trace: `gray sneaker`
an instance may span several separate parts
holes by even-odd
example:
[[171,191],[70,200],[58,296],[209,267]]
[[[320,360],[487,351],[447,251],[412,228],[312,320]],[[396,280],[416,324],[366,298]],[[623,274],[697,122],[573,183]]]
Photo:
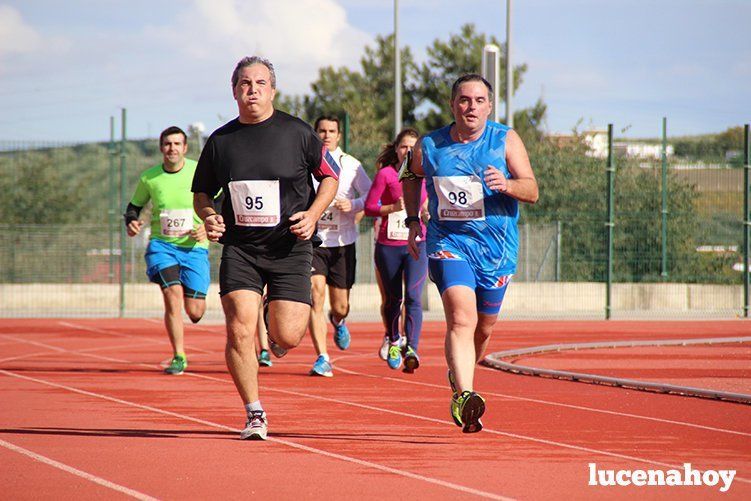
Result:
[[267,440],[267,435],[268,423],[265,411],[252,411],[248,418],[245,429],[242,430],[240,436],[242,440]]

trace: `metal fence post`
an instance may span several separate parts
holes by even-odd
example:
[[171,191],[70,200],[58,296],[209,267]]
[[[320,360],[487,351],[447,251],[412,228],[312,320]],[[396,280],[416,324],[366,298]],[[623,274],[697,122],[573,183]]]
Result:
[[749,186],[749,175],[751,168],[749,164],[749,158],[751,155],[751,146],[749,143],[749,124],[745,124],[744,129],[744,226],[743,239],[744,265],[743,269],[744,277],[743,283],[744,299],[744,317],[748,319],[750,307],[749,289],[751,277],[751,270],[749,270],[751,262],[750,239],[751,241],[751,215],[750,208],[751,186]]
[[555,279],[556,283],[561,281],[561,244],[562,224],[559,219],[556,223],[556,258]]
[[108,211],[109,219],[109,225],[108,229],[109,239],[109,272],[108,276],[110,284],[114,282],[114,265],[115,255],[114,242],[115,222],[115,215],[117,202],[117,198],[115,184],[115,158],[116,153],[115,144],[115,117],[110,115],[110,131],[109,154],[109,207]]
[[613,255],[614,219],[614,177],[615,171],[613,153],[613,124],[608,124],[608,143],[607,172],[608,192],[607,196],[608,210],[608,219],[606,226],[608,230],[607,239],[607,264],[606,287],[606,296],[605,319],[611,319],[612,295]]
[[662,248],[661,271],[661,277],[665,278],[668,276],[667,265],[667,228],[668,204],[667,181],[667,118],[663,116],[662,125],[662,181],[661,185],[662,197],[662,217],[661,240]]
[[[125,211],[126,189],[126,110],[123,107],[121,115],[121,133],[120,158],[120,189],[119,206],[122,211]],[[126,258],[125,254],[126,248],[126,229],[124,223],[120,228],[120,279],[119,302],[119,317],[124,317],[125,303],[125,278]]]

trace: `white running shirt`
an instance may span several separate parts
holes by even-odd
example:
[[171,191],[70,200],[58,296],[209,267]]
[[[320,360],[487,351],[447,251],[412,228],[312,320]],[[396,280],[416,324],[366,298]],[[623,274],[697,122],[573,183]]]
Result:
[[[358,237],[358,230],[354,220],[356,214],[364,209],[364,202],[371,185],[371,181],[361,164],[357,159],[343,152],[338,146],[331,154],[340,166],[339,185],[334,201],[338,199],[349,199],[352,204],[352,210],[347,213],[341,212],[332,205],[326,210],[318,223],[318,235],[322,241],[322,247],[339,247],[349,245],[355,242]],[[319,183],[313,179],[316,191]]]

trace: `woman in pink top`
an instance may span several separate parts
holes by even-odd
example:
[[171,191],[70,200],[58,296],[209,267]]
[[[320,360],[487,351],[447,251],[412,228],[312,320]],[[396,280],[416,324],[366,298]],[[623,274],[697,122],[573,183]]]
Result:
[[[379,168],[365,201],[365,215],[382,218],[375,247],[375,265],[383,288],[384,300],[382,307],[389,345],[385,360],[392,369],[398,369],[404,361],[404,372],[412,373],[420,365],[417,352],[422,324],[421,294],[427,274],[427,259],[424,242],[420,243],[420,259],[416,261],[409,255],[407,248],[408,229],[404,223],[406,216],[398,174],[399,166],[418,140],[419,134],[415,129],[407,128],[400,132],[393,143],[386,145],[376,161]],[[404,326],[407,342],[404,348],[399,347],[401,336],[399,329],[403,297],[405,297],[405,319]],[[421,200],[424,205],[427,199],[427,193],[423,182]],[[425,226],[421,222],[424,235]]]

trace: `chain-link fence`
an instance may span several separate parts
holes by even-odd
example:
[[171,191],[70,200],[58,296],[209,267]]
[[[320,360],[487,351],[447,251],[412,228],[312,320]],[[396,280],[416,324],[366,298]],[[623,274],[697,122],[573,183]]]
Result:
[[[609,305],[613,318],[648,317],[688,318],[698,316],[732,317],[743,314],[745,300],[743,287],[744,175],[742,139],[734,148],[698,157],[679,150],[680,138],[671,140],[663,169],[661,144],[614,138],[613,249],[609,262],[607,158],[586,138],[574,136],[564,141],[547,140],[527,146],[540,187],[540,201],[534,206],[522,205],[519,228],[520,246],[518,269],[502,310],[505,316],[536,318],[602,318]],[[147,281],[143,256],[148,235],[124,238],[121,214],[143,170],[162,161],[156,138],[137,141],[79,144],[0,143],[0,222],[4,237],[0,242],[0,316],[133,316],[161,314],[162,302],[158,288]],[[377,319],[380,301],[373,265],[373,220],[366,217],[361,224],[357,250],[357,282],[352,294],[353,314]],[[209,295],[209,316],[221,317],[216,287],[221,246],[211,245],[212,285]],[[425,307],[440,319],[441,303],[434,285],[427,286]],[[189,156],[196,159],[199,143],[193,137]]]

